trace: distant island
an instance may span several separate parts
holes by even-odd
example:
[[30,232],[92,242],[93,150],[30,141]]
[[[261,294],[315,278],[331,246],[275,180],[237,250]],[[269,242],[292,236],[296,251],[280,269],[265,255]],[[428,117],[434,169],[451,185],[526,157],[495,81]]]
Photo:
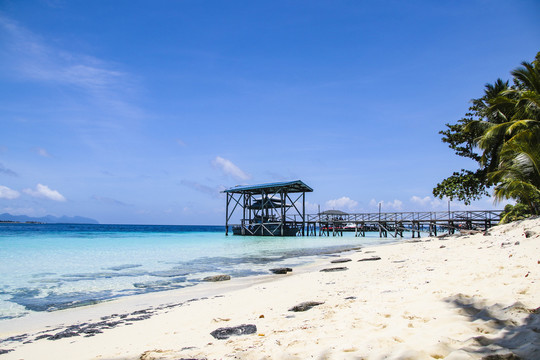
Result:
[[4,222],[27,223],[66,223],[89,224],[100,224],[97,220],[89,218],[78,216],[71,217],[65,216],[58,217],[49,215],[42,217],[31,217],[24,215],[12,215],[8,213],[3,213],[5,214],[0,214],[0,223]]

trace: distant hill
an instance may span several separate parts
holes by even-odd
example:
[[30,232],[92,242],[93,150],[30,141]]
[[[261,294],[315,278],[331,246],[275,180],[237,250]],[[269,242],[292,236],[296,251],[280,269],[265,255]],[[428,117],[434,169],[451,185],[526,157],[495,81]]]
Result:
[[67,223],[90,224],[100,224],[97,220],[89,218],[78,216],[70,217],[66,216],[58,217],[49,215],[42,217],[31,217],[24,215],[12,215],[8,213],[3,213],[5,214],[0,214],[0,221],[30,222],[53,223]]

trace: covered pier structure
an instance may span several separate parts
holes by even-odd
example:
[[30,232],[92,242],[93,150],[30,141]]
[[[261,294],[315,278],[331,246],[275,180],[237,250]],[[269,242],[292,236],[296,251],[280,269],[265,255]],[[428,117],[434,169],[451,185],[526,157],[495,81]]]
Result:
[[257,185],[237,186],[223,191],[226,195],[226,235],[228,235],[232,217],[237,210],[242,212],[239,224],[232,226],[233,234],[248,236],[288,236],[305,235],[306,226],[305,201],[305,194],[314,190],[300,180],[295,181],[271,183]]

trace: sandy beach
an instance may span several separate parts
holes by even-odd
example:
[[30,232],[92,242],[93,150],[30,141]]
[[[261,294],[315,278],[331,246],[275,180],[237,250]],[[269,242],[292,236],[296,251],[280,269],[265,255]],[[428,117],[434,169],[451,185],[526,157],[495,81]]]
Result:
[[[316,263],[282,275],[271,275],[204,284],[189,289],[129,297],[87,307],[34,315],[0,323],[0,359],[144,359],[483,359],[540,359],[540,218],[491,228],[487,233],[465,234],[428,238],[369,248],[322,258]],[[235,334],[227,338],[227,329],[238,327]]]

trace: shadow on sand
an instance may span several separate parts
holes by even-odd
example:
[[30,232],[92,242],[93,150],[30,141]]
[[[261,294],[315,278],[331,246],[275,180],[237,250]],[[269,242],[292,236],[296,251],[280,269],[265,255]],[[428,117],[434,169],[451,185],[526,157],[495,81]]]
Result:
[[459,294],[445,299],[448,303],[457,308],[459,314],[469,318],[479,335],[465,341],[461,350],[468,353],[482,356],[482,360],[491,360],[504,359],[511,360],[518,359],[529,360],[540,359],[540,308],[530,309],[518,302],[506,307],[499,304],[487,305],[486,301],[477,297],[471,297],[463,294]]

